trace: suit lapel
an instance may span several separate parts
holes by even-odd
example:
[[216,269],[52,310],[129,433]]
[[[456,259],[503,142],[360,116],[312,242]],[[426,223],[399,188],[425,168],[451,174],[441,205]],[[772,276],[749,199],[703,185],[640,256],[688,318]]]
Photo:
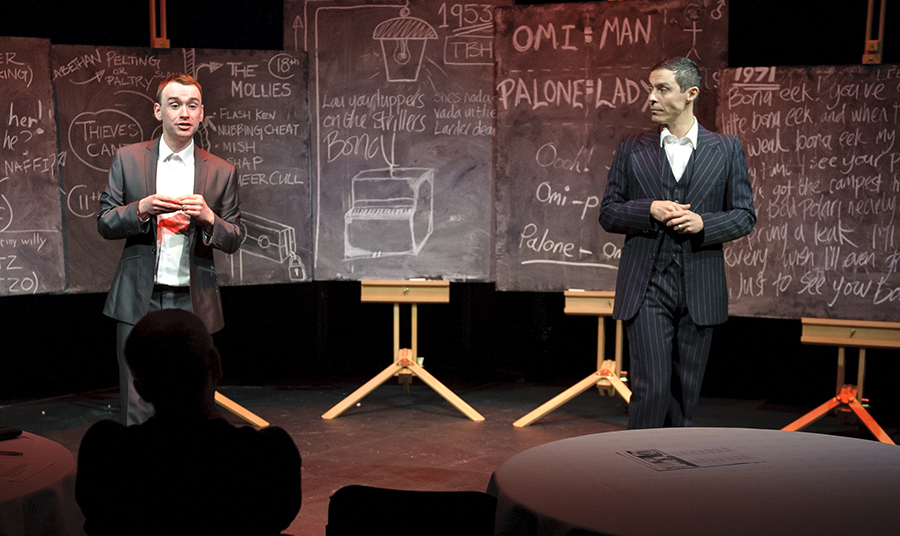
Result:
[[144,168],[144,172],[145,188],[147,195],[155,194],[157,189],[156,186],[157,166],[159,155],[159,145],[162,141],[161,137],[153,141],[147,142],[145,155]]
[[639,138],[639,147],[633,153],[635,177],[640,187],[646,194],[648,198],[657,199],[667,199],[661,179],[661,163],[658,133],[649,132]]
[[193,192],[197,194],[203,194],[206,188],[206,184],[209,170],[206,153],[202,152],[195,142],[194,151],[194,163],[195,167],[194,186]]
[[723,155],[719,137],[710,132],[701,125],[698,132],[698,147],[694,153],[693,172],[686,196],[685,202],[696,206],[706,195],[714,184],[715,180],[722,168],[721,163]]
[[[206,189],[209,168],[207,160],[208,154],[200,150],[195,141],[194,146],[194,182],[193,193],[203,195]],[[190,224],[191,232],[188,233],[192,241],[194,238],[194,231],[201,228],[197,223],[195,219],[191,217]],[[191,247],[191,254],[193,257],[193,247]]]

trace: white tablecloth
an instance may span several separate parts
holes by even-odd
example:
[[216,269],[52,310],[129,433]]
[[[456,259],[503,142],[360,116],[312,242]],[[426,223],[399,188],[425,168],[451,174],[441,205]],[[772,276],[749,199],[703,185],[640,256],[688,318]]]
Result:
[[0,451],[22,452],[23,456],[0,456],[0,536],[83,536],[83,517],[74,497],[76,466],[75,458],[70,451],[61,445],[45,438],[25,432],[19,437],[12,440],[0,441]]
[[607,534],[620,536],[783,535],[900,535],[900,447],[879,442],[799,432],[722,428],[689,428],[608,432],[553,442],[524,451],[504,463],[493,475],[490,488],[498,497],[496,534],[506,536]]

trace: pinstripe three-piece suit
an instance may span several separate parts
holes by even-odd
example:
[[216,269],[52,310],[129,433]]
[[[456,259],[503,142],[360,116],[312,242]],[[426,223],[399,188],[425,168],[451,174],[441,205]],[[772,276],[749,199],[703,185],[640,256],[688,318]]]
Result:
[[[625,320],[629,345],[632,396],[629,408],[629,428],[645,428],[665,426],[691,426],[711,341],[711,326],[725,322],[728,316],[728,297],[722,243],[751,233],[756,220],[745,155],[737,137],[713,133],[700,126],[696,147],[680,180],[674,178],[657,130],[627,137],[620,142],[611,167],[599,219],[605,231],[626,234],[618,271],[613,318]],[[669,200],[690,205],[690,210],[700,215],[704,225],[701,233],[681,235],[651,217],[650,208],[653,200]]]

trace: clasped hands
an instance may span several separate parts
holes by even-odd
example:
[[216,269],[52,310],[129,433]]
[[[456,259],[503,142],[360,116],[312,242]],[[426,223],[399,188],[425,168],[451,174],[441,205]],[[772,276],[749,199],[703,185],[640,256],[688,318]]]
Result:
[[652,217],[658,221],[673,229],[680,234],[695,234],[700,232],[704,227],[703,219],[700,215],[689,210],[690,204],[680,204],[672,201],[664,200],[657,200],[652,202],[650,210]]
[[201,194],[191,194],[178,197],[172,197],[160,194],[152,194],[139,201],[138,208],[139,215],[146,216],[172,213],[179,210],[196,219],[207,229],[211,229],[214,223],[214,215]]

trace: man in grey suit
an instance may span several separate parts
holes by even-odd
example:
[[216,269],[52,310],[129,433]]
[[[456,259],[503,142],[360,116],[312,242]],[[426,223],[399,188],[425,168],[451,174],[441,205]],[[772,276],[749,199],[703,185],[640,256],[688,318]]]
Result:
[[624,138],[619,144],[610,170],[599,219],[605,231],[626,234],[619,265],[613,318],[625,320],[629,347],[632,396],[629,408],[629,428],[648,428],[692,425],[711,343],[713,325],[724,323],[728,316],[728,296],[722,243],[747,235],[754,227],[756,219],[745,156],[738,138],[713,133],[700,126],[692,112],[700,90],[701,76],[693,60],[676,57],[654,66],[649,76],[651,119],[660,126],[652,131]]
[[124,359],[124,344],[134,324],[150,311],[171,308],[190,310],[201,318],[211,334],[220,330],[224,322],[213,257],[214,248],[229,253],[237,251],[243,239],[240,223],[239,190],[235,166],[195,146],[193,136],[203,119],[202,87],[189,75],[179,74],[167,77],[159,86],[153,110],[155,116],[162,124],[162,137],[121,148],[113,158],[106,190],[101,196],[97,230],[105,239],[126,239],[103,312],[117,321],[117,343],[123,424],[139,424],[151,416],[153,410],[135,391],[128,366]]

